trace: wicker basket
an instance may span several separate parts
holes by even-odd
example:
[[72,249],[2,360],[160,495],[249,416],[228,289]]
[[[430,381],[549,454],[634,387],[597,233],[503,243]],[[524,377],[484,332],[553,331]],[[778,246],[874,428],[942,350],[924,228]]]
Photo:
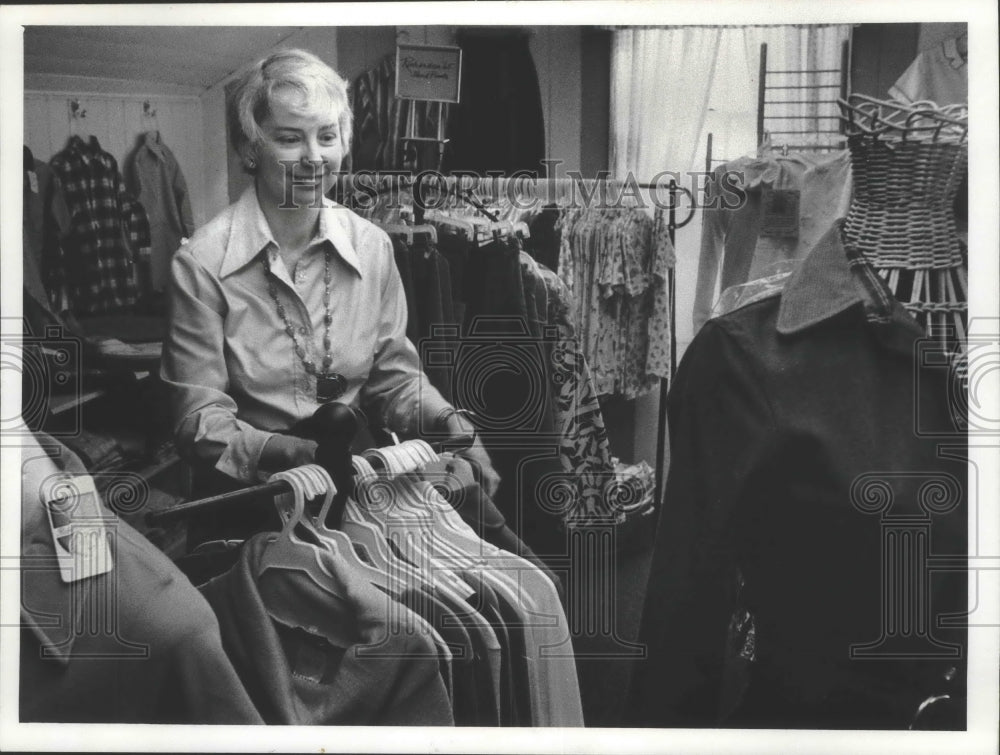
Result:
[[966,142],[893,139],[856,133],[847,139],[852,159],[853,197],[844,228],[845,237],[878,268],[943,269],[962,265],[962,258],[953,209],[955,196],[967,166],[968,154]]

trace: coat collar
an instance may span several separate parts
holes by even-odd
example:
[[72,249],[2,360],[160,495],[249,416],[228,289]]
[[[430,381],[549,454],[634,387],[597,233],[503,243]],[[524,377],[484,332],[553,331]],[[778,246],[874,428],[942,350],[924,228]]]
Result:
[[[233,208],[231,231],[220,269],[221,279],[243,268],[257,257],[263,249],[277,246],[257,198],[255,187],[251,185],[244,192]],[[318,231],[314,241],[325,241],[332,245],[334,250],[358,275],[362,275],[360,262],[344,220],[345,209],[324,197],[324,208],[320,211]]]
[[778,333],[788,336],[805,331],[857,306],[864,307],[866,321],[879,339],[888,347],[911,354],[915,340],[925,335],[915,320],[892,295],[864,256],[845,249],[841,235],[843,221],[839,220],[822,238],[790,278],[781,295],[777,324]]
[[160,132],[157,130],[151,130],[144,133],[143,146],[145,147],[151,152],[158,157],[163,157],[163,143],[161,139]]

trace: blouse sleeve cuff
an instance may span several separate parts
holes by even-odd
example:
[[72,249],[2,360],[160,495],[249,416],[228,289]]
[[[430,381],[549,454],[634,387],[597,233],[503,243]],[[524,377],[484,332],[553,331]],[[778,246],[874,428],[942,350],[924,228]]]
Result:
[[216,465],[216,469],[234,478],[249,484],[255,484],[259,482],[259,464],[260,456],[264,446],[274,433],[264,431],[247,426],[242,431],[234,436],[227,446]]
[[425,378],[418,421],[421,425],[414,429],[417,434],[438,432],[440,428],[433,426],[443,412],[453,407]]
[[451,404],[434,388],[426,378],[421,376],[417,394],[411,401],[399,402],[387,407],[382,419],[385,427],[407,435],[418,435],[434,432],[437,428],[433,427],[434,420],[446,409],[451,408]]

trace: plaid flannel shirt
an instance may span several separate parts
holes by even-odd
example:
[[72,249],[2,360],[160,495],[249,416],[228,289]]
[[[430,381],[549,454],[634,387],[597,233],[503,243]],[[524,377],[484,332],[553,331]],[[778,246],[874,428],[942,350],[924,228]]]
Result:
[[148,261],[151,247],[150,228],[144,208],[127,194],[115,157],[102,150],[96,138],[91,136],[88,144],[74,134],[64,150],[52,160],[51,165],[60,180],[70,212],[71,226],[66,242],[67,274],[69,284],[70,310],[79,315],[98,314],[124,310],[134,306],[138,297],[135,263],[137,257]]

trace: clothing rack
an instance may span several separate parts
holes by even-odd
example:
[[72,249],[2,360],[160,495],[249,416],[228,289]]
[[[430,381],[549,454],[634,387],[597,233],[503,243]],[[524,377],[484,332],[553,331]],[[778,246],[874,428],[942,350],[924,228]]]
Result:
[[[676,229],[686,225],[693,219],[695,210],[693,195],[688,189],[678,186],[675,180],[671,179],[667,185],[669,200],[667,207],[668,217],[667,229],[671,245],[675,244]],[[655,480],[657,499],[662,495],[665,478],[665,459],[667,420],[667,397],[669,390],[669,379],[661,379],[659,388]],[[677,362],[676,311],[676,282],[675,271],[672,267],[668,272],[667,284],[670,304],[670,326],[671,378],[676,372]],[[540,184],[555,188],[576,187],[586,186],[593,189],[599,188],[601,183],[626,185],[626,182],[609,179],[544,178],[534,180],[536,186]],[[691,202],[691,209],[687,217],[681,222],[677,221],[678,193],[684,193]],[[662,184],[649,182],[638,182],[627,184],[646,190],[662,189]],[[478,203],[472,202],[481,211],[485,211]]]
[[[433,185],[474,206],[482,203],[472,198],[476,189],[490,188],[490,196],[509,196],[509,182],[518,181],[517,187],[531,186],[540,202],[555,202],[569,191],[580,191],[593,199],[602,197],[598,190],[609,187],[626,187],[662,191],[665,187],[668,193],[667,213],[667,229],[671,245],[675,244],[676,230],[687,225],[694,217],[696,208],[693,193],[672,178],[667,182],[634,182],[611,178],[606,172],[594,178],[572,177],[550,177],[542,178],[495,176],[484,177],[467,175],[453,176],[433,175]],[[657,497],[662,494],[665,472],[666,426],[666,399],[669,388],[669,380],[660,380],[655,473]],[[667,285],[670,303],[670,368],[671,376],[676,373],[677,363],[676,311],[676,271],[672,268],[668,272]],[[394,176],[403,180],[393,188],[400,190],[411,190],[414,196],[414,222],[422,225],[424,208],[416,197],[423,198],[422,190],[430,176],[421,173],[413,183],[406,183],[406,176]],[[678,220],[679,194],[685,194],[690,204],[688,214],[682,219]],[[343,185],[349,187],[354,175],[344,173],[340,178]],[[376,195],[388,192],[389,187],[380,187]],[[485,207],[476,207],[482,212]],[[543,195],[538,189],[546,190]]]
[[[177,505],[167,509],[151,512],[146,515],[146,520],[149,525],[164,524],[187,517],[193,513],[221,506],[236,504],[246,504],[253,500],[260,500],[291,492],[292,488],[287,480],[276,480]],[[459,435],[443,441],[429,442],[430,447],[437,453],[445,451],[459,451],[470,447],[474,441],[473,435]]]
[[[661,379],[658,402],[657,445],[655,471],[656,501],[662,500],[665,483],[665,449],[667,425],[667,398],[669,390],[669,381]],[[677,363],[676,310],[676,281],[675,270],[672,266],[668,273],[668,287],[670,306],[671,380],[676,373]],[[694,217],[694,197],[687,189],[683,189],[691,201],[691,211],[683,223],[678,223],[676,216],[676,199],[678,187],[672,179],[669,186],[671,200],[668,207],[668,234],[672,247],[675,243],[676,229],[689,223]]]

